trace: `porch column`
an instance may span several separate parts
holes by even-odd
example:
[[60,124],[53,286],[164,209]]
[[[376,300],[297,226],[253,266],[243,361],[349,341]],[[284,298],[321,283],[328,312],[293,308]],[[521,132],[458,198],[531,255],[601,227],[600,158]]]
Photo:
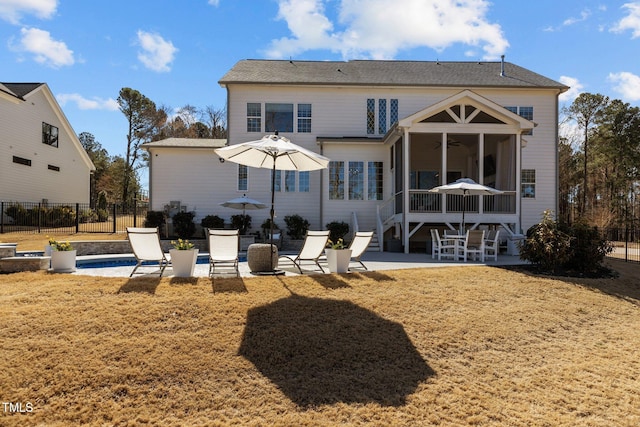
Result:
[[409,253],[409,222],[408,218],[410,197],[409,193],[410,185],[409,186],[410,180],[410,149],[409,132],[407,128],[404,128],[403,145],[403,198],[402,233],[402,240],[404,248],[404,253]]
[[522,202],[521,191],[521,164],[522,142],[522,134],[517,132],[516,137],[516,202],[516,223],[514,233],[521,233],[521,222],[522,224],[521,215],[522,210],[521,207]]
[[[484,133],[480,133],[479,136],[478,161],[478,170],[479,178],[478,182],[485,185],[484,180]],[[479,200],[478,211],[481,216],[484,212],[484,196],[478,196]]]

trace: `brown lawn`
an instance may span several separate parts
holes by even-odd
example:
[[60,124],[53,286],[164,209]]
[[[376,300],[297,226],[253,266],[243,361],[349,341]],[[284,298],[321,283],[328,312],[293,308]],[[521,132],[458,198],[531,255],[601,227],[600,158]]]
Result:
[[594,426],[640,426],[640,265],[611,261],[621,276],[615,279],[576,279],[543,277],[492,267],[436,268],[280,278],[210,279],[105,278],[42,273],[0,275],[0,401],[32,405],[32,412],[17,414],[0,408],[0,425],[202,425],[285,426],[346,425],[413,426],[419,425]]

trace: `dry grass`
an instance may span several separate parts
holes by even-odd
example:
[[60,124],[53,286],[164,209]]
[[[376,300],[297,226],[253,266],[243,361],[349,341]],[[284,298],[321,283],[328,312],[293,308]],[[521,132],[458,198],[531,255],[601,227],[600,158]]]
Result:
[[536,277],[520,272],[488,267],[437,268],[283,278],[211,279],[104,278],[40,273],[0,274],[0,401],[33,403],[31,414],[0,413],[0,425],[246,425],[250,426],[379,425],[637,426],[640,422],[640,286],[636,266],[613,261],[621,276],[616,279],[579,279]]

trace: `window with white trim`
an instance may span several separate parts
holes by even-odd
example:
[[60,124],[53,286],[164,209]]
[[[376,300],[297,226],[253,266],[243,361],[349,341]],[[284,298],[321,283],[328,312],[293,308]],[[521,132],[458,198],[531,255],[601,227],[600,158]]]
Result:
[[298,133],[311,133],[311,126],[312,108],[311,104],[298,104],[298,109],[297,113],[298,119]]
[[329,200],[344,200],[344,161],[329,161]]
[[521,198],[535,198],[536,188],[536,171],[533,169],[522,169],[521,174]]
[[284,181],[285,192],[295,192],[295,178],[296,172],[294,171],[288,170],[286,171],[285,172],[285,183]]
[[310,190],[310,178],[309,171],[302,171],[298,173],[298,191],[301,192],[309,192]]
[[237,187],[238,191],[248,191],[248,167],[245,165],[238,164],[238,185]]
[[289,103],[265,103],[265,132],[273,132],[277,131],[282,132],[293,132],[293,104]]
[[58,127],[49,124],[42,121],[42,141],[43,143],[54,147],[58,147],[58,136],[59,132]]
[[348,164],[349,169],[348,184],[348,196],[349,200],[364,200],[364,162],[360,161],[350,161]]
[[368,135],[378,134],[382,135],[386,133],[390,127],[394,125],[398,120],[398,111],[399,113],[398,99],[390,99],[382,98],[378,99],[368,98],[366,102],[366,131]]
[[369,200],[383,200],[383,162],[375,161],[369,161],[367,168],[367,189],[368,193],[367,198]]
[[[279,192],[282,190],[282,181],[281,183],[282,177],[281,170],[276,170],[275,173],[274,191]],[[272,169],[271,173],[271,177],[273,180],[273,175],[274,171]]]
[[[507,106],[504,108],[530,121],[533,121],[534,113],[533,106]],[[533,129],[523,134],[528,135],[533,135]]]
[[247,103],[247,132],[261,132],[262,123],[261,122],[261,103]]

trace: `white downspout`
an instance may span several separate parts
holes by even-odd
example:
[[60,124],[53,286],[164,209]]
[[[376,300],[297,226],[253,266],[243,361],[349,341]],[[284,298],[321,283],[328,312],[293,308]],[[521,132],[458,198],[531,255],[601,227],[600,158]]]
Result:
[[409,133],[407,128],[405,128],[403,138],[403,209],[402,240],[404,247],[404,253],[409,253],[409,223],[408,219],[409,205],[410,170],[409,155]]

